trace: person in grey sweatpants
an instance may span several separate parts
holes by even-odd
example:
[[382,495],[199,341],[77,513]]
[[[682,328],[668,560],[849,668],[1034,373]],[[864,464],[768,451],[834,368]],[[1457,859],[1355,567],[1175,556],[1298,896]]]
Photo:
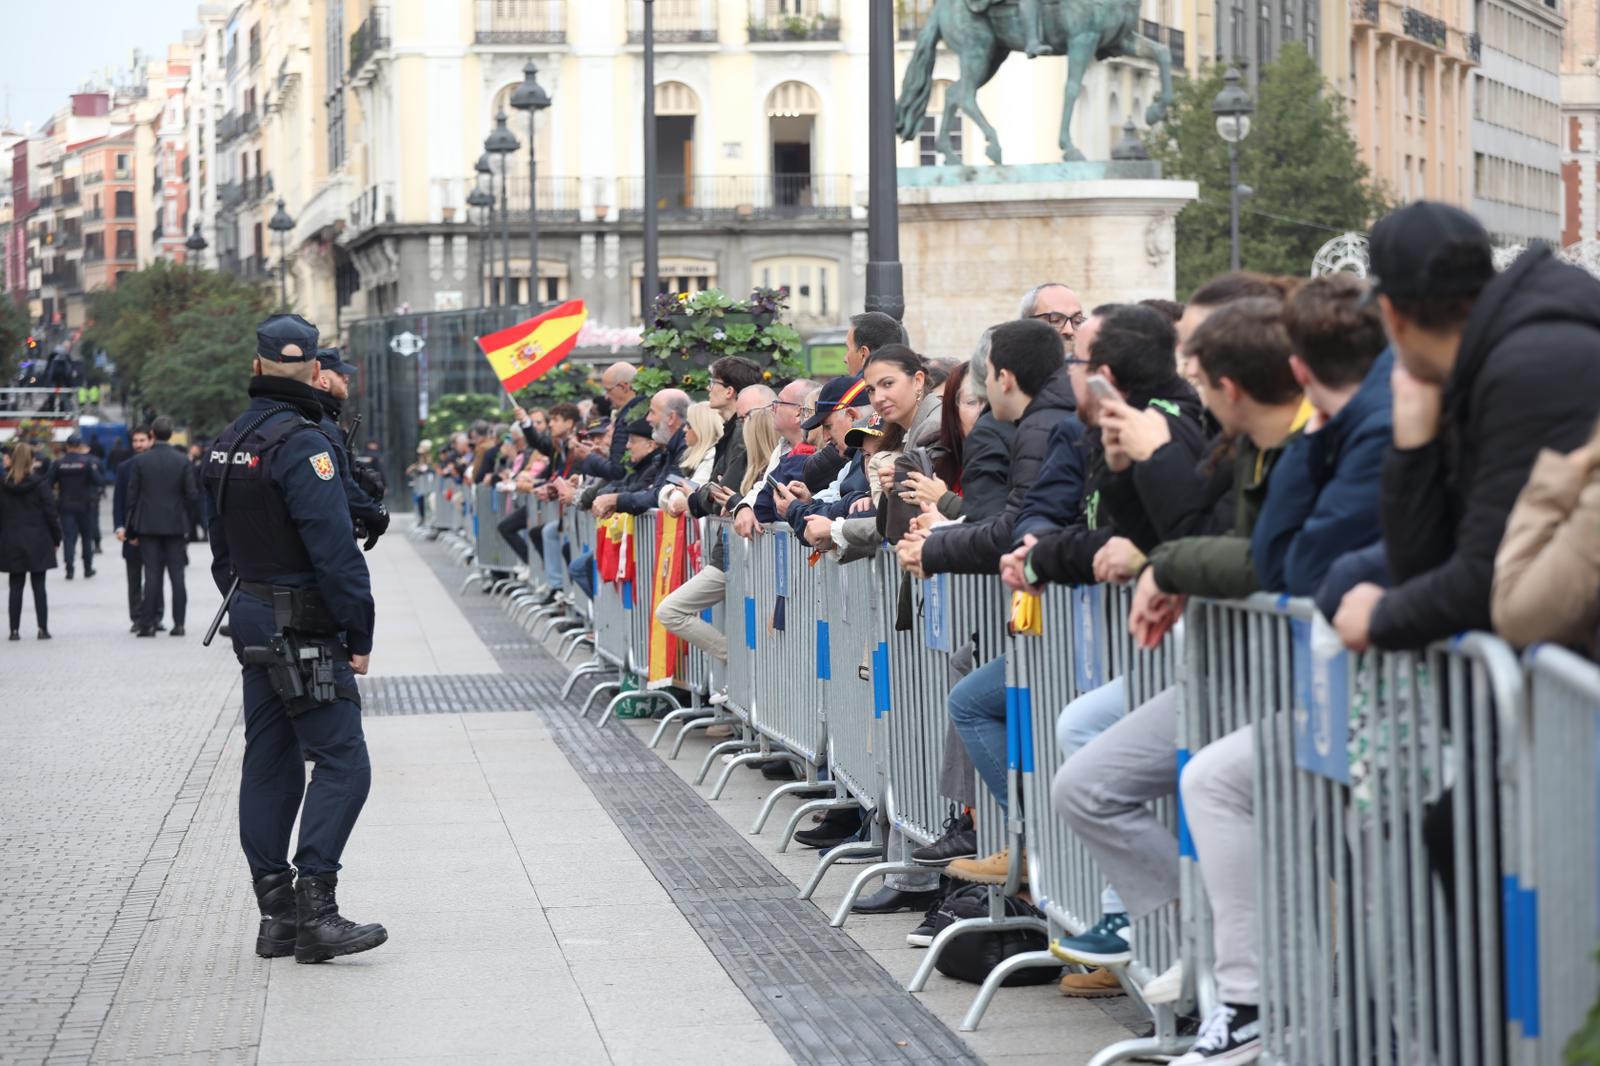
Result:
[[1173,794],[1177,790],[1176,747],[1179,708],[1177,688],[1168,688],[1126,715],[1066,760],[1053,782],[1052,807],[1091,851],[1101,871],[1123,900],[1129,921],[1134,922],[1179,899],[1179,858],[1176,838],[1147,805],[1153,800]]
[[1194,842],[1214,922],[1214,972],[1219,1000],[1232,1004],[1259,1004],[1260,996],[1257,926],[1256,842],[1253,798],[1255,726],[1245,726],[1204,747],[1187,763],[1180,781],[1186,819]]

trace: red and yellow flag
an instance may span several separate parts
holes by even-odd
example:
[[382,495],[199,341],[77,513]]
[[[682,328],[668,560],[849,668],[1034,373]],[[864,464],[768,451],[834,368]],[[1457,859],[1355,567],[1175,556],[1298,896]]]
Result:
[[[686,515],[669,515],[663,511],[658,522],[658,537],[657,554],[654,564],[652,603],[658,606],[683,583],[686,563]],[[670,687],[687,650],[682,640],[666,630],[656,617],[652,615],[649,633],[647,688]]]
[[517,391],[541,377],[563,361],[576,345],[578,335],[588,317],[583,300],[570,300],[538,316],[476,340],[508,393]]

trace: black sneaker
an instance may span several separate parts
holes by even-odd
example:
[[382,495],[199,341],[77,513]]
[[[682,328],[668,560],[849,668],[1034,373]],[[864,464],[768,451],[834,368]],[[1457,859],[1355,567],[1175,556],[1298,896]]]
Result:
[[815,848],[826,848],[851,840],[861,828],[864,814],[859,806],[830,810],[815,827],[794,833],[794,840],[805,846]]
[[958,816],[947,819],[943,835],[931,845],[913,850],[910,854],[911,860],[920,865],[943,868],[956,859],[977,857],[977,845],[975,827],[970,814],[964,812]]
[[1255,1062],[1261,1054],[1261,1030],[1258,1005],[1249,1004],[1224,1004],[1219,1005],[1209,1014],[1189,1052],[1174,1062],[1174,1066],[1233,1066]]
[[[860,829],[846,841],[820,850],[819,857],[825,857],[836,848],[853,844],[866,843],[871,840],[873,818],[862,818]],[[840,864],[856,864],[881,862],[884,858],[884,848],[880,845],[874,852],[846,855],[836,860]]]
[[906,941],[909,946],[925,948],[931,946],[932,941],[943,928],[953,922],[953,918],[941,913],[945,895],[945,881],[941,878],[941,887],[938,895],[930,904],[921,922],[907,934]]

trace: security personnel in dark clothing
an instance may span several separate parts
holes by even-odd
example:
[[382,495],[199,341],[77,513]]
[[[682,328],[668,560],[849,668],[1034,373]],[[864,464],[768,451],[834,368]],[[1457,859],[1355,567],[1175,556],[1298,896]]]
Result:
[[381,481],[374,485],[368,472],[353,465],[346,446],[346,433],[340,426],[343,404],[348,398],[348,379],[358,368],[345,362],[337,347],[317,351],[319,370],[317,391],[324,415],[318,422],[324,434],[334,446],[339,478],[345,490],[357,536],[366,538],[365,549],[370,550],[389,526],[390,518],[382,501]]
[[73,433],[67,440],[67,452],[51,468],[47,481],[57,494],[57,505],[61,520],[65,553],[65,574],[67,581],[74,578],[74,557],[77,542],[81,536],[84,576],[89,579],[95,575],[93,564],[97,513],[102,490],[107,483],[104,469],[99,460],[90,453],[79,434]]
[[[316,328],[296,315],[273,315],[258,328],[258,349],[248,411],[217,437],[207,456],[204,479],[214,505],[210,526],[214,578],[224,592],[238,579],[230,616],[234,649],[242,664],[246,736],[240,800],[240,835],[263,917],[255,951],[264,958],[293,954],[298,962],[317,962],[374,948],[388,939],[381,924],[358,925],[340,916],[335,896],[339,859],[370,789],[371,770],[361,725],[356,674],[366,673],[373,637],[375,611],[367,566],[357,544],[334,449],[318,425],[324,413],[317,390]],[[290,866],[288,847],[297,813],[301,819],[298,849]],[[317,764],[308,789],[304,778],[307,757]]]

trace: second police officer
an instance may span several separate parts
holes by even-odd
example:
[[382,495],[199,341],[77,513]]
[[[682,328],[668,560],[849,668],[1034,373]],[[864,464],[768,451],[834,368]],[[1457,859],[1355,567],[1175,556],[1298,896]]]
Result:
[[340,423],[344,402],[349,398],[349,381],[358,368],[345,362],[338,348],[323,348],[316,353],[320,370],[316,387],[323,412],[320,422],[323,431],[335,448],[339,479],[345,490],[357,536],[365,539],[365,549],[370,550],[388,527],[390,519],[384,506],[381,482],[375,484],[371,478],[371,472],[354,464],[347,445],[347,435]]
[[[388,938],[383,925],[354,923],[340,915],[335,895],[341,855],[370,789],[371,772],[354,675],[367,673],[376,613],[365,559],[356,544],[349,506],[333,448],[320,426],[324,413],[318,390],[317,329],[297,315],[273,315],[260,325],[249,407],[215,442],[207,457],[204,480],[213,503],[210,527],[214,577],[224,594],[238,581],[230,612],[232,642],[243,668],[245,735],[240,801],[240,835],[262,916],[255,952],[267,958],[293,954],[298,962],[318,962],[378,947]],[[291,864],[289,844],[297,814],[301,832]],[[305,759],[316,764],[307,788]]]

